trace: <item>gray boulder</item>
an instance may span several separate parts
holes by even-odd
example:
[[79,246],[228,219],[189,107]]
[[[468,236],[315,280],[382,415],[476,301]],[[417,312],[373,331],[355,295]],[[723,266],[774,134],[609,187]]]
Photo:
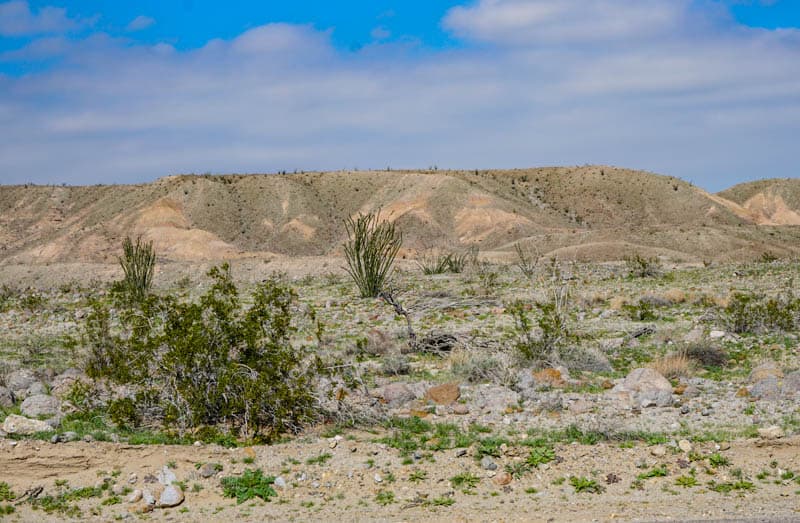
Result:
[[610,391],[612,395],[618,395],[631,398],[634,404],[641,407],[662,406],[670,406],[673,402],[673,390],[672,386],[668,380],[655,370],[648,368],[639,368],[631,371],[621,383],[617,385]]
[[0,386],[0,407],[8,408],[14,406],[14,398],[13,394],[10,389]]
[[60,401],[55,397],[42,394],[38,394],[29,397],[24,400],[20,406],[20,410],[23,415],[36,418],[41,417],[49,417],[56,416],[60,411]]
[[373,391],[373,395],[379,398],[391,408],[398,407],[416,399],[416,396],[414,392],[406,383],[391,383]]
[[34,419],[30,419],[22,416],[12,414],[7,416],[2,425],[2,431],[8,434],[28,435],[40,432],[48,432],[52,430],[52,428],[47,422]]
[[19,369],[7,375],[5,380],[7,388],[11,390],[14,395],[17,399],[23,399],[29,395],[28,390],[31,386],[39,382],[39,380],[32,370],[25,369]]

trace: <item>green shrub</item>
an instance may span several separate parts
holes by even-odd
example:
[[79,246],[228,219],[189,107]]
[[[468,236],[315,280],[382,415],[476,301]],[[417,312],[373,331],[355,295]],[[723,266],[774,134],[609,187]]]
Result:
[[270,501],[271,497],[278,496],[272,486],[276,478],[269,476],[264,476],[261,469],[246,469],[241,476],[235,476],[222,478],[223,496],[230,498],[236,498],[238,505],[255,497],[259,497],[266,501]]
[[152,242],[143,242],[139,236],[134,244],[130,237],[126,237],[123,243],[123,256],[117,258],[123,271],[123,280],[115,284],[115,290],[121,293],[131,301],[138,302],[143,300],[150,292],[156,257]]
[[777,331],[782,332],[796,331],[800,322],[800,300],[791,295],[767,298],[751,294],[741,293],[735,293],[723,312],[723,319],[729,331],[739,334],[747,333],[760,334]]
[[140,302],[119,310],[118,328],[113,328],[112,313],[108,306],[96,302],[87,318],[85,337],[91,350],[86,370],[90,377],[132,386],[137,391],[135,401],[136,413],[129,411],[130,404],[111,404],[112,410],[122,422],[134,422],[141,413],[183,430],[190,427],[221,424],[238,429],[243,436],[256,436],[269,439],[282,432],[298,430],[302,424],[316,417],[312,382],[318,370],[307,357],[306,351],[292,346],[289,339],[297,331],[292,316],[292,304],[296,297],[294,292],[277,278],[271,278],[258,285],[252,295],[253,306],[245,310],[241,304],[227,264],[211,269],[208,274],[215,283],[197,302],[182,303],[171,297],[148,296]]
[[661,272],[661,265],[657,258],[645,258],[636,253],[635,255],[625,258],[626,265],[631,276],[640,278],[653,277],[658,276]]
[[357,286],[362,297],[377,297],[387,282],[390,275],[395,258],[402,244],[402,235],[392,222],[381,221],[378,214],[374,213],[359,214],[357,218],[348,218],[345,223],[349,239],[344,246],[345,257],[347,262],[347,271],[353,279]]
[[539,328],[538,336],[534,332],[533,325],[527,311],[528,307],[523,301],[516,301],[506,307],[507,312],[514,317],[516,335],[515,348],[524,359],[540,363],[545,363],[558,356],[558,352],[562,349],[569,337],[567,322],[567,309],[568,291],[567,287],[561,287],[552,291],[550,300],[546,302],[535,302],[535,307],[539,310],[539,315],[536,321]]

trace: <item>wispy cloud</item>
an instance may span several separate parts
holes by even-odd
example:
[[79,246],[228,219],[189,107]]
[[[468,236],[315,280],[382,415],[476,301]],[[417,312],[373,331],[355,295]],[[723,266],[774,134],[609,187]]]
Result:
[[797,175],[796,136],[800,135],[800,32],[755,30],[736,25],[724,11],[678,0],[486,0],[450,11],[442,24],[470,44],[461,49],[436,51],[395,43],[376,43],[355,54],[335,50],[328,34],[307,26],[272,24],[254,28],[231,40],[213,40],[197,50],[179,51],[166,44],[145,46],[99,34],[75,41],[39,39],[25,49],[27,61],[58,52],[62,65],[32,76],[0,78],[0,176],[3,182],[79,182],[140,181],[175,172],[261,172],[274,170],[430,166],[476,168],[595,163],[618,164],[677,175],[714,189],[751,177]]
[[16,0],[0,4],[0,36],[13,37],[27,36],[45,34],[58,34],[67,32],[89,24],[92,20],[81,20],[68,17],[66,9],[55,7],[42,7],[35,12],[31,10],[27,1]]
[[148,16],[143,15],[139,15],[132,20],[126,27],[127,32],[134,32],[143,30],[148,28],[155,24],[155,19]]

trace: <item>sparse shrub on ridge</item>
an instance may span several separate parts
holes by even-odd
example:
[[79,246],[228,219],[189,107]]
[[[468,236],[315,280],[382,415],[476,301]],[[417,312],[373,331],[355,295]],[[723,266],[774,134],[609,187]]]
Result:
[[377,297],[384,288],[389,278],[395,258],[402,244],[402,234],[393,223],[381,220],[378,213],[359,214],[356,218],[348,218],[345,223],[349,238],[343,247],[347,264],[346,269],[356,284],[362,297]]
[[658,276],[661,272],[661,265],[657,258],[645,258],[636,253],[635,255],[625,258],[626,266],[628,269],[631,276],[642,278],[653,277]]
[[257,286],[252,295],[253,306],[244,310],[228,268],[227,264],[208,271],[214,285],[196,302],[182,303],[171,297],[149,296],[140,303],[121,308],[116,319],[108,306],[96,302],[88,317],[85,332],[90,354],[86,370],[90,377],[128,386],[137,392],[131,402],[115,402],[109,405],[116,422],[128,425],[144,418],[182,429],[207,425],[223,424],[238,430],[243,436],[269,439],[282,432],[296,430],[316,417],[316,403],[312,383],[318,368],[307,356],[306,351],[290,345],[290,338],[297,329],[291,312],[295,292],[278,279],[271,278]]

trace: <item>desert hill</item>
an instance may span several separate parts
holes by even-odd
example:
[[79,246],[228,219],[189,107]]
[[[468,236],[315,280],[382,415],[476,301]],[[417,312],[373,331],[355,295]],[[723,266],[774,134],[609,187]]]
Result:
[[511,253],[517,241],[535,248],[541,255],[554,254],[569,258],[604,260],[619,259],[629,254],[658,255],[684,261],[749,259],[768,251],[777,255],[793,255],[800,251],[800,228],[785,226],[800,224],[800,182],[771,180],[740,185],[715,196],[674,177],[603,166],[585,166],[492,171],[346,171],[273,175],[181,175],[165,177],[149,184],[71,187],[63,186],[0,186],[0,263],[113,262],[123,236],[140,234],[154,241],[161,257],[166,260],[197,261],[280,255],[313,256],[338,254],[346,235],[343,219],[356,213],[381,209],[383,216],[395,221],[404,233],[406,254],[435,247],[460,248],[478,245],[483,252]]

